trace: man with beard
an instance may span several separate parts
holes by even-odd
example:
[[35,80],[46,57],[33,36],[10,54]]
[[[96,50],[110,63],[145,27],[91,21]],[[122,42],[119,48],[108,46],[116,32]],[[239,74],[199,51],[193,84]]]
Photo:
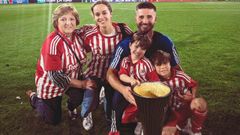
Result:
[[[117,127],[120,131],[120,133],[125,135],[130,134],[134,134],[134,128],[137,132],[136,123],[132,123],[124,124],[120,122],[123,116],[124,118],[124,113],[126,107],[129,103],[135,105],[136,103],[131,91],[132,91],[131,87],[122,84],[117,75],[120,65],[121,59],[129,55],[130,53],[129,45],[132,37],[128,37],[120,42],[117,47],[111,61],[110,66],[107,73],[107,79],[110,84],[116,91],[113,97],[113,117],[111,130],[112,132],[117,131]],[[150,48],[146,51],[145,56],[150,59],[152,55],[155,51],[160,50],[167,52],[171,55],[171,59],[170,63],[172,67],[181,70],[180,64],[177,52],[175,47],[171,40],[166,36],[156,31],[153,31],[154,24],[156,23],[156,7],[152,3],[148,2],[140,2],[136,7],[136,23],[138,28],[138,32],[143,34],[147,34],[151,42]],[[120,103],[122,104],[115,104]]]

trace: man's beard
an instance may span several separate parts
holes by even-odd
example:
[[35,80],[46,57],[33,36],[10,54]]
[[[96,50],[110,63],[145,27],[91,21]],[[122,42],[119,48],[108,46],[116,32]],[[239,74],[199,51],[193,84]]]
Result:
[[142,30],[141,27],[143,24],[139,24],[138,27],[138,32],[143,33],[141,34],[146,34],[151,31],[153,30],[153,26],[155,25],[151,24],[148,24],[148,25],[147,29]]

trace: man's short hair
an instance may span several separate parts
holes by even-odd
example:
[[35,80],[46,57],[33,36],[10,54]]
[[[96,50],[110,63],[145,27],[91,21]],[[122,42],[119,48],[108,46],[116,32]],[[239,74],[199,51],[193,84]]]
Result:
[[150,2],[143,2],[139,3],[136,7],[136,11],[139,9],[153,9],[156,13],[156,6]]

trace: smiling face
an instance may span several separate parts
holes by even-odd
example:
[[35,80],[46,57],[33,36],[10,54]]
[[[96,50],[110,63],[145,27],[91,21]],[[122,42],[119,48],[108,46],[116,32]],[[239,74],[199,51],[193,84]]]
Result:
[[93,8],[93,16],[96,23],[99,27],[107,27],[112,25],[112,15],[109,9],[106,5],[102,4],[97,4],[99,5],[95,5]]
[[131,58],[133,62],[134,63],[141,59],[142,58],[143,58],[146,51],[146,49],[144,49],[139,45],[139,41],[136,41],[129,45],[130,48]]
[[59,17],[57,22],[58,28],[59,31],[63,33],[67,36],[71,36],[72,32],[75,30],[77,25],[76,24],[76,19],[72,13],[73,12],[67,12],[67,13]]
[[171,67],[170,62],[166,62],[168,63],[163,63],[159,65],[154,65],[157,73],[158,73],[158,75],[166,79],[169,79],[171,75]]
[[143,33],[149,33],[147,32],[152,31],[153,28],[156,21],[156,11],[155,13],[154,9],[142,8],[143,9],[138,9],[136,12],[136,23],[138,28],[138,32],[139,31]]

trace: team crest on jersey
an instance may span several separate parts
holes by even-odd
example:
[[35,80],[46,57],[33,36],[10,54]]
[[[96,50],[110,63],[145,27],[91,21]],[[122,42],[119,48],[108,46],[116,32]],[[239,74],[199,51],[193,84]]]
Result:
[[141,77],[142,76],[145,76],[146,75],[146,71],[144,69],[140,69],[139,73]]
[[71,53],[67,53],[67,56],[70,57],[73,55]]
[[69,64],[68,66],[68,70],[71,71],[76,71],[78,67],[78,65],[77,64],[73,65],[74,64]]

